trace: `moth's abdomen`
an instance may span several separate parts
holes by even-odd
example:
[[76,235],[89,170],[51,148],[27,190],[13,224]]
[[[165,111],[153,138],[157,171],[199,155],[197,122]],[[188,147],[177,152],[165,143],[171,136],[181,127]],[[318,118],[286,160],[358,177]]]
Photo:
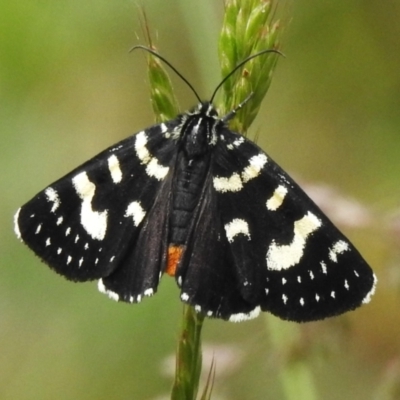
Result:
[[174,179],[174,188],[172,200],[172,207],[170,221],[170,228],[169,243],[174,244],[185,244],[188,232],[194,211],[199,201],[204,183],[208,167],[208,157],[195,160],[188,160],[182,153],[177,162],[177,166]]
[[196,207],[200,199],[209,164],[209,157],[202,157],[198,159],[188,159],[183,152],[178,156],[173,185],[173,192],[171,210],[169,224],[169,245],[167,273],[173,276],[180,259],[184,245],[186,243]]

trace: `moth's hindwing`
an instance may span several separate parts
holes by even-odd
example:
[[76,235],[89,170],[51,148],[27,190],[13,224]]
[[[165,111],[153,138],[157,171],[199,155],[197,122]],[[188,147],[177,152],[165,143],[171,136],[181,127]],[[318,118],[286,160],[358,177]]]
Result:
[[[212,188],[215,199],[213,206],[218,208],[214,213],[219,219],[221,240],[219,245],[225,249],[223,258],[234,271],[234,283],[228,285],[219,295],[221,307],[230,309],[225,303],[231,294],[232,286],[236,284],[235,289],[247,305],[241,305],[236,301],[231,304],[231,314],[237,314],[236,319],[249,319],[260,308],[281,318],[296,321],[316,320],[342,313],[369,301],[375,289],[376,278],[371,269],[354,247],[292,179],[256,145],[243,137],[225,129],[214,151],[212,167]],[[223,261],[220,268],[221,274],[226,267]],[[191,290],[202,292],[200,287]],[[196,281],[192,279],[192,285],[196,286]],[[228,310],[223,316],[230,315]]]
[[[160,202],[160,193],[169,192],[170,188],[164,187],[172,180],[168,178],[176,150],[176,143],[168,134],[178,122],[172,121],[167,124],[157,125],[130,137],[107,149],[54,183],[38,194],[20,209],[15,216],[15,230],[20,239],[25,243],[45,262],[52,268],[69,279],[78,281],[106,278],[98,284],[100,288],[112,297],[127,301],[137,301],[143,293],[152,294],[156,289],[164,260],[154,257],[139,257],[132,261],[132,249],[144,244],[140,234],[142,223],[152,212],[153,203]],[[161,246],[160,243],[167,240],[165,232],[161,228],[150,224],[150,234],[154,237],[145,245]],[[113,272],[117,267],[124,280],[114,279]],[[162,203],[160,208],[168,209]],[[164,221],[169,215],[163,215]]]

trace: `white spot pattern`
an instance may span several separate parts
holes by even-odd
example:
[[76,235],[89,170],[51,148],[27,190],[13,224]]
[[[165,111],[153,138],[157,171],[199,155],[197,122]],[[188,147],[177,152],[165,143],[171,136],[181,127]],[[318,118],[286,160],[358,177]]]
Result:
[[120,164],[118,158],[113,153],[108,159],[108,166],[111,176],[112,179],[114,183],[118,183],[121,182],[122,178],[122,173],[120,168]]
[[96,187],[88,178],[86,172],[82,172],[74,177],[72,180],[73,184],[78,195],[82,201],[80,218],[81,216],[81,224],[86,231],[93,239],[100,240],[104,239],[106,233],[108,212],[107,210],[100,212],[92,210],[92,201],[95,194]]
[[214,177],[213,180],[214,188],[219,192],[235,192],[239,191],[243,188],[243,184],[257,177],[268,160],[265,154],[261,153],[250,158],[249,165],[244,168],[240,175],[238,173],[234,173],[229,177]]
[[321,226],[322,222],[315,215],[309,212],[302,218],[294,223],[294,237],[292,242],[288,245],[277,245],[274,240],[269,247],[266,258],[267,268],[271,270],[283,270],[295,266],[301,260],[308,236],[310,235]]
[[58,194],[53,188],[49,187],[45,190],[45,194],[48,202],[53,203],[50,212],[54,213],[59,207],[61,203]]
[[188,301],[189,299],[189,295],[185,293],[182,293],[181,295],[181,299],[184,301]]
[[230,243],[232,243],[234,239],[237,235],[242,234],[246,236],[250,241],[251,237],[250,236],[248,223],[245,220],[241,219],[233,219],[232,221],[224,226],[227,238]]
[[270,211],[275,211],[281,206],[288,191],[286,187],[282,185],[279,185],[277,189],[276,189],[271,197],[267,200],[266,205],[267,209]]
[[320,263],[322,270],[323,274],[327,274],[327,267],[324,261],[321,261]]
[[104,284],[101,278],[98,282],[98,290],[102,293],[106,294],[110,298],[116,301],[120,300],[119,299],[119,295],[116,293],[112,291],[107,289]]
[[133,221],[133,223],[137,228],[145,216],[146,212],[138,201],[134,201],[129,204],[125,212],[125,217],[132,217]]
[[135,148],[136,153],[142,164],[147,165],[146,170],[147,174],[152,177],[156,178],[158,180],[163,180],[169,171],[169,167],[165,167],[160,164],[156,158],[151,156],[146,146],[147,142],[147,136],[143,130],[136,135]]
[[260,314],[261,310],[262,309],[258,306],[248,313],[239,313],[230,315],[229,320],[231,322],[241,322],[246,320],[250,320],[255,318]]
[[373,278],[374,279],[373,284],[371,290],[369,291],[362,301],[362,304],[366,304],[370,302],[371,299],[374,294],[376,289],[377,279],[376,275],[374,273]]
[[337,257],[338,255],[343,253],[346,251],[350,250],[349,244],[342,240],[341,240],[337,242],[333,245],[333,246],[329,251],[329,256],[330,260],[336,263],[338,262]]
[[15,214],[14,217],[14,231],[17,237],[17,238],[21,240],[21,233],[19,227],[18,220],[21,209],[20,207]]

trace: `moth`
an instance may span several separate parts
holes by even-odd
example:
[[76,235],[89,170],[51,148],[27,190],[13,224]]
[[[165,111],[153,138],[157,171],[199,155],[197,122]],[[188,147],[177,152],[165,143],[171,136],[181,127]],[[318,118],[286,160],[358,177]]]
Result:
[[[179,288],[181,300],[207,316],[238,322],[254,318],[263,310],[286,320],[305,322],[337,315],[369,302],[374,292],[377,279],[369,266],[352,244],[332,223],[285,171],[254,143],[227,126],[242,104],[227,115],[221,117],[212,103],[216,90],[210,101],[200,102],[197,106],[169,121],[149,127],[110,147],[41,191],[17,211],[15,218],[15,234],[56,272],[73,281],[98,280],[98,289],[114,300],[138,304],[144,297],[154,295],[163,273],[174,277]],[[265,51],[246,58],[228,77],[245,63]]]

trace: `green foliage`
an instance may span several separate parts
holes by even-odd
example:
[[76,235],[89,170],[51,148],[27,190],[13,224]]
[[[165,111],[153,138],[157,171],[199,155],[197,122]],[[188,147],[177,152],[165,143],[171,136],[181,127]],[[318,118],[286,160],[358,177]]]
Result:
[[[251,0],[225,0],[225,15],[219,41],[219,55],[221,67],[222,77],[226,76],[242,61],[251,55],[267,49],[278,49],[279,22],[271,20],[276,6],[273,1]],[[224,93],[219,107],[220,111],[224,115],[241,103],[252,93],[253,95],[251,99],[238,114],[238,118],[232,121],[232,128],[240,132],[245,133],[258,113],[262,101],[271,83],[272,74],[278,58],[277,54],[269,53],[251,60],[223,85]]]

